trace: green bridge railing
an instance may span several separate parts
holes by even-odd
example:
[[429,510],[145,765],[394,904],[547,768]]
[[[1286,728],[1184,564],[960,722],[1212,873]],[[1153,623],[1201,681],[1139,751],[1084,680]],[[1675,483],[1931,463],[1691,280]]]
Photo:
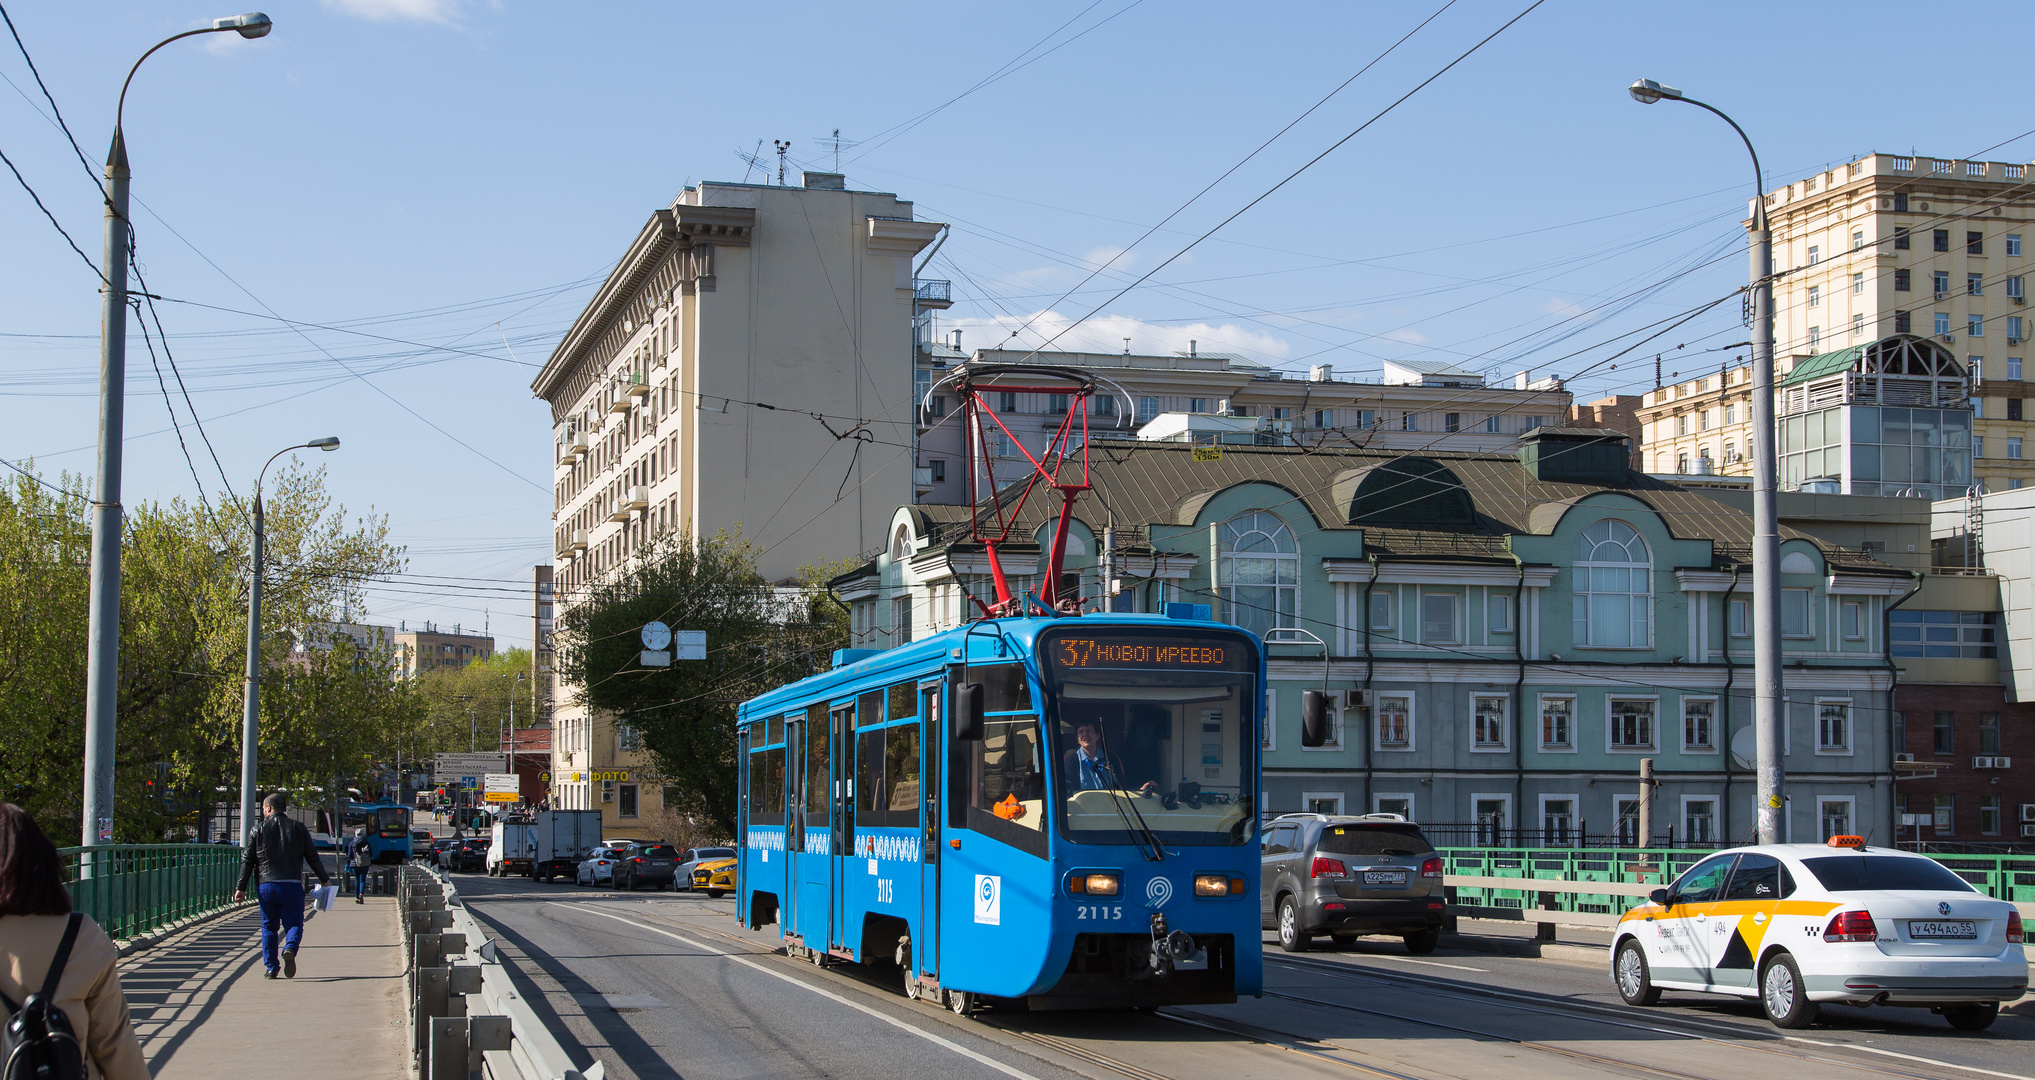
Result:
[[[1440,848],[1447,876],[1547,878],[1546,884],[1527,889],[1451,886],[1455,903],[1475,907],[1619,914],[1640,902],[1635,898],[1568,892],[1549,887],[1565,881],[1663,885],[1714,852],[1688,849],[1608,848]],[[1984,894],[2002,900],[2035,904],[2035,855],[1933,854],[1929,855]],[[1640,873],[1636,867],[1656,867],[1655,873]]]
[[241,859],[241,848],[229,845],[154,844],[60,848],[74,907],[92,917],[112,939],[129,938],[229,906]]

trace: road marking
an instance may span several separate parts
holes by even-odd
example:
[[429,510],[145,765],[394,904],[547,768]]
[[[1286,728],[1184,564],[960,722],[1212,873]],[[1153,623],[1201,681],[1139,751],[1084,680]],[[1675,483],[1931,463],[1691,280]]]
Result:
[[1470,966],[1395,956],[1388,954],[1350,954],[1354,957],[1360,957],[1364,959],[1373,959],[1466,971],[1484,973],[1489,973],[1489,969],[1478,968]]
[[745,958],[677,934],[623,916],[598,911],[584,905],[553,902],[552,906],[563,907],[610,919],[664,936],[687,945],[719,956],[856,1010],[1019,1080],[1040,1080],[1033,1075],[1011,1067],[940,1036],[920,1029],[889,1015]]

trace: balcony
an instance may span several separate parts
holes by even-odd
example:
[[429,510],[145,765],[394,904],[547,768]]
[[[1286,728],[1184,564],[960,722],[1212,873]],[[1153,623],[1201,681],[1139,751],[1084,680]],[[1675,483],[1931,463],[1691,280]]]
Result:
[[572,530],[571,541],[567,551],[574,553],[583,552],[588,548],[588,533],[585,529]]
[[652,389],[643,371],[631,371],[617,374],[614,378],[614,400],[607,409],[611,413],[625,413],[646,402]]
[[632,512],[627,502],[618,500],[607,515],[606,520],[613,522],[625,522],[629,520]]
[[560,440],[558,461],[562,464],[575,464],[588,452],[589,446],[587,438],[582,434],[574,434]]
[[622,510],[625,518],[628,512],[647,511],[651,504],[648,486],[634,486],[629,489],[626,501],[622,505]]
[[919,494],[926,494],[934,489],[933,470],[929,467],[915,467],[913,471],[913,484]]
[[917,306],[922,309],[946,309],[952,307],[951,282],[947,280],[929,279],[916,279],[914,284]]

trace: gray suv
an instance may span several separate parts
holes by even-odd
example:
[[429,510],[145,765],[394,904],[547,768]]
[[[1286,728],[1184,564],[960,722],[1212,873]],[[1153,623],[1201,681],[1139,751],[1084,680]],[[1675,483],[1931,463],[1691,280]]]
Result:
[[1410,953],[1430,954],[1438,944],[1445,908],[1442,886],[1443,861],[1415,824],[1397,813],[1347,816],[1304,813],[1282,815],[1265,825],[1262,835],[1261,918],[1264,929],[1277,929],[1280,946],[1287,952],[1304,951],[1316,934],[1330,934],[1339,946],[1348,946],[1363,934],[1401,935]]

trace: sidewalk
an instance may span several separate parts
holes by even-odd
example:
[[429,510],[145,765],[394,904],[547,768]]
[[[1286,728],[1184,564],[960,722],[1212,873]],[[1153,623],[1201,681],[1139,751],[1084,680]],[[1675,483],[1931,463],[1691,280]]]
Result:
[[401,949],[393,897],[370,897],[363,906],[342,895],[338,903],[306,924],[296,979],[264,980],[259,947],[259,914],[254,904],[186,930],[121,960],[120,969],[135,1028],[157,1080],[267,1078],[341,1061],[352,1075],[399,1078],[410,1074]]

